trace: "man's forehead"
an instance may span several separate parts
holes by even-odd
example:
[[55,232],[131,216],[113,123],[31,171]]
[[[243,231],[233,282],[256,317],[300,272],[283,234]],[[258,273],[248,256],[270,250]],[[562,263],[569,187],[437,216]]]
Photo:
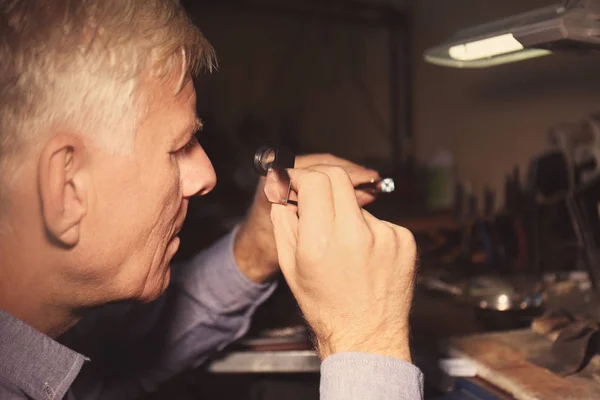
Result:
[[196,94],[192,79],[190,79],[184,86],[180,92],[175,95],[175,100],[176,106],[182,107],[182,111],[185,112],[185,117],[188,122],[187,123],[192,125],[192,128],[199,128],[198,124],[202,125],[200,121],[197,117],[196,110]]
[[152,118],[153,115],[164,111],[177,112],[193,112],[195,115],[196,101],[196,95],[193,81],[190,77],[178,91],[174,79],[160,79],[156,78],[147,80],[144,85],[140,88],[140,94],[147,99],[146,104],[146,118]]
[[146,91],[148,98],[146,110],[140,128],[142,134],[137,136],[143,141],[149,140],[162,142],[166,140],[170,147],[184,140],[184,136],[188,136],[188,141],[191,132],[198,127],[200,122],[197,117],[196,108],[196,96],[193,82],[190,78],[179,92],[175,93],[175,86],[173,81],[160,80],[156,79],[149,82],[141,88],[142,92]]

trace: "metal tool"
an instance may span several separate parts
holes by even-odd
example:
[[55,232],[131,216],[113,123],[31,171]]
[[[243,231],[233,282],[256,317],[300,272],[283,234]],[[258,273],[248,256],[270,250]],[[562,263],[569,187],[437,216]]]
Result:
[[[289,199],[291,190],[291,184],[289,175],[286,169],[291,169],[295,167],[295,154],[289,149],[285,147],[276,148],[265,146],[261,146],[255,153],[253,163],[254,169],[258,174],[267,178],[266,189],[270,193],[266,196],[271,199],[278,199],[276,203],[297,205],[297,202]],[[355,190],[360,190],[374,194],[385,193],[392,193],[395,189],[395,181],[391,178],[384,178],[382,179],[375,179],[354,186]]]
[[253,163],[254,170],[261,176],[266,176],[266,182],[265,187],[267,198],[274,202],[282,204],[288,204],[291,191],[291,181],[287,170],[295,167],[295,154],[289,149],[285,147],[276,148],[265,146],[261,146],[255,153]]
[[361,190],[373,193],[392,193],[395,189],[395,181],[391,178],[384,178],[376,180],[374,179],[368,182],[362,183],[355,186],[354,187],[355,190]]
[[295,154],[289,149],[285,147],[274,148],[266,146],[262,146],[255,152],[253,165],[255,170],[259,175],[266,176],[270,170],[282,170],[294,168],[295,164]]

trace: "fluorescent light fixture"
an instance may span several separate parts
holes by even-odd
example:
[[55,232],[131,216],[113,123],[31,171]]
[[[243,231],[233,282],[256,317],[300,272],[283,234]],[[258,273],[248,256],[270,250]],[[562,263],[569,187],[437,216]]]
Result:
[[483,68],[547,55],[553,52],[564,51],[600,49],[600,0],[568,0],[564,3],[558,4],[489,23],[458,32],[447,42],[427,50],[423,56],[427,62],[438,65],[459,68]]
[[455,45],[449,48],[449,54],[452,59],[463,61],[468,61],[477,60],[511,52],[522,50],[523,46],[516,40],[512,34],[509,33],[489,38],[478,40],[464,44]]

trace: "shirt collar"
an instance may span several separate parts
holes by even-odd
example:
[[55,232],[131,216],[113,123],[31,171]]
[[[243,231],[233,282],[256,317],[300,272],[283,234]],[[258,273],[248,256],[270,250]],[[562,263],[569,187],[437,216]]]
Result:
[[15,317],[0,309],[0,360],[0,376],[5,378],[28,396],[34,400],[55,400],[62,399],[78,374],[86,358],[82,355],[60,344],[46,335],[34,329]]

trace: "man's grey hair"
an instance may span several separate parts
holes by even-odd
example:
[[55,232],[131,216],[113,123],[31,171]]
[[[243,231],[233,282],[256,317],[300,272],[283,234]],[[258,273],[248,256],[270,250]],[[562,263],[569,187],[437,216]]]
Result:
[[177,0],[0,0],[0,200],[4,199],[7,189],[6,177],[18,170],[19,161],[32,149],[44,142],[42,135],[59,130],[91,136],[97,144],[112,152],[126,151],[131,147],[143,108],[143,95],[139,89],[141,82],[151,76],[164,77],[177,73],[184,75],[197,72],[202,68],[212,69],[215,62],[213,49],[193,24]]

